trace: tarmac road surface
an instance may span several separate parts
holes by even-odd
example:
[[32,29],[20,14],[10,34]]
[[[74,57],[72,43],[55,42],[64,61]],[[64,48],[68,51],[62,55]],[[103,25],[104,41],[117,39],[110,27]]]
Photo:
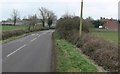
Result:
[[2,45],[2,72],[50,72],[51,70],[51,61],[52,55],[51,57],[52,53],[52,33],[55,31],[51,30],[47,30],[49,31],[42,31],[34,33],[31,34],[25,37],[21,38],[17,40],[12,41],[8,43]]

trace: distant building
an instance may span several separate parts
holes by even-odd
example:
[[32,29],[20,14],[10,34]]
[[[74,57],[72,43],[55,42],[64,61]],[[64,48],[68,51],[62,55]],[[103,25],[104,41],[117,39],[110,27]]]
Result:
[[112,20],[113,19],[109,20],[103,25],[105,29],[112,30],[118,30],[118,21]]
[[[15,23],[12,21],[3,21],[1,22],[0,23],[2,25],[7,25],[11,26]],[[23,21],[18,21],[17,20],[16,25],[23,25]]]
[[[23,20],[16,21],[16,25],[30,25],[31,24],[31,20],[29,19],[21,19]],[[13,23],[15,22],[11,21],[6,20],[8,21],[4,20],[6,21],[2,21],[1,20],[0,25],[6,25],[11,26],[15,24]],[[42,23],[40,19],[37,19],[36,22],[37,24],[35,25],[42,25]],[[52,26],[56,26],[56,21],[53,21],[53,22]],[[45,23],[46,28],[48,25],[46,20]]]

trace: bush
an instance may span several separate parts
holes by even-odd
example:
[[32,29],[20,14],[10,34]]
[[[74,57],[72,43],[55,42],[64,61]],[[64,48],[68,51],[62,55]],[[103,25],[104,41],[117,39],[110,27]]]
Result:
[[79,39],[77,46],[81,47],[81,48],[83,52],[84,53],[89,56],[94,60],[97,61],[95,62],[99,64],[97,65],[103,66],[106,70],[111,71],[118,71],[118,49],[117,45],[115,45],[107,41],[105,41],[99,38],[94,37],[88,34],[86,35],[85,35]]
[[2,39],[4,40],[8,38],[13,36],[17,36],[25,33],[29,33],[31,31],[27,30],[12,30],[10,31],[2,31]]
[[[88,42],[89,40],[90,39],[92,38],[89,34],[86,34],[82,35],[80,38],[79,36],[77,43],[76,41],[76,46],[80,48],[84,45],[84,43]],[[88,37],[89,39],[87,39]]]
[[[14,30],[6,31],[2,31],[2,33],[0,33],[1,37],[0,38],[0,39],[4,40],[11,37],[21,35],[26,33],[38,31],[44,30],[46,29],[37,28],[36,29],[26,30],[20,29],[22,30]],[[1,35],[1,34],[2,34],[3,35]]]
[[67,16],[68,17],[64,17],[58,20],[56,27],[56,31],[60,34],[61,37],[59,37],[67,40],[70,42],[71,42],[80,48],[81,48],[81,49],[83,52],[84,53],[89,56],[90,56],[91,59],[95,60],[97,64],[105,68],[106,70],[111,71],[118,71],[118,49],[117,45],[113,44],[109,42],[96,37],[91,36],[88,32],[90,31],[89,21],[84,20],[83,25],[83,34],[80,38],[78,35],[79,35],[79,17]]
[[[66,39],[71,42],[75,43],[75,42],[78,38],[79,30],[80,22],[80,18],[76,16],[69,16],[61,18],[57,21],[56,30],[59,34],[60,34],[62,38]],[[90,26],[89,25],[88,21],[84,20],[83,23],[83,32],[88,33],[89,31]],[[76,37],[75,40],[74,42],[74,37]],[[73,41],[72,42],[72,40],[73,40]]]

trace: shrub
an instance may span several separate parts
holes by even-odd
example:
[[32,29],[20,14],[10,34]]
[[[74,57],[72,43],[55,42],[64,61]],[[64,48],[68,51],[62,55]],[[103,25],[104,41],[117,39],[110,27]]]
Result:
[[76,44],[80,46],[83,52],[84,53],[89,56],[91,56],[89,57],[96,61],[97,64],[98,62],[98,65],[103,66],[106,70],[111,71],[117,71],[118,69],[118,49],[117,45],[115,45],[107,41],[103,40],[99,38],[94,37],[88,34],[89,35],[85,35],[81,38],[80,39],[79,44]]
[[[68,17],[64,16],[66,17],[61,18],[57,21],[56,30],[61,36],[62,38],[66,39],[71,42],[76,43],[76,41],[78,38],[79,29],[80,23],[80,18],[76,16],[66,16]],[[85,19],[83,22],[83,32],[88,33],[89,31],[89,24]],[[75,36],[75,41],[74,39]],[[72,40],[73,40],[73,41],[72,42]]]
[[80,23],[79,19],[80,19],[79,17],[67,16],[68,17],[64,17],[58,20],[56,27],[56,31],[60,34],[61,37],[59,37],[67,40],[70,42],[71,42],[80,48],[81,48],[81,49],[83,52],[84,53],[89,56],[90,56],[91,59],[95,60],[98,65],[103,66],[106,70],[111,71],[118,71],[118,49],[117,45],[111,43],[102,39],[95,37],[94,37],[88,33],[90,29],[89,22],[89,21],[84,20],[83,25],[83,34],[80,38],[78,35],[79,35],[79,21]]
[[[21,35],[26,33],[38,31],[42,30],[46,30],[45,29],[37,28],[36,29],[26,30],[20,29],[22,30],[14,30],[6,31],[2,31],[2,33],[0,33],[1,37],[0,38],[0,39],[4,40],[11,37]],[[3,35],[1,35],[1,34],[2,34]]]
[[80,48],[84,45],[84,43],[88,42],[89,39],[86,38],[90,38],[91,40],[91,36],[87,34],[82,35],[80,38],[79,36],[77,43],[76,41],[76,46]]
[[2,31],[2,38],[3,40],[13,36],[17,36],[25,33],[29,33],[31,31],[27,30],[13,30],[9,31]]

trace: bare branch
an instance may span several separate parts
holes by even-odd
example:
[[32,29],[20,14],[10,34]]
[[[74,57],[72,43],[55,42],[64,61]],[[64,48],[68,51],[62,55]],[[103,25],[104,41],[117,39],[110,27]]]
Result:
[[18,15],[18,11],[14,9],[12,14],[12,18],[14,23],[13,25],[15,26],[18,18],[19,18]]

